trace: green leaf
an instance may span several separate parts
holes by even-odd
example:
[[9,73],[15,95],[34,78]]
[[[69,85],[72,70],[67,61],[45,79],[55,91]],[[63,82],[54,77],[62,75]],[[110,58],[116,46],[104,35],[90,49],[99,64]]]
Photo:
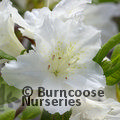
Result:
[[25,120],[32,119],[40,115],[41,114],[40,107],[36,106],[38,107],[34,106],[27,106],[25,110],[23,112],[21,116],[20,115],[21,120]]
[[69,120],[70,117],[72,113],[72,110],[71,110],[67,112],[62,115],[58,114],[60,113],[51,114],[48,112],[44,110],[43,109],[41,119],[39,120]]
[[14,110],[8,110],[8,111],[3,113],[3,114],[0,115],[0,120],[14,120],[15,114],[16,111]]
[[114,36],[104,45],[102,47],[97,54],[93,59],[94,61],[101,65],[102,60],[103,60],[111,49],[120,43],[120,33]]
[[16,60],[16,61],[18,60],[14,57],[5,53],[4,51],[0,50],[0,60],[3,59],[12,60]]
[[25,49],[21,51],[20,55],[24,55],[24,53],[28,50],[26,49]]
[[[113,85],[119,82],[120,80],[120,44],[119,46],[120,40],[120,33],[114,36],[104,45],[102,47],[94,58],[93,60],[99,64],[100,65],[101,65],[104,71],[104,75],[106,76],[106,81],[107,85]],[[114,47],[116,46],[115,50],[113,52],[111,59],[111,61],[103,61],[103,60],[111,49]]]
[[0,77],[0,96],[3,96],[1,97],[0,98],[0,105],[2,105],[6,103],[9,103],[14,102],[19,99],[22,95],[22,91],[12,86],[10,86],[4,81],[2,77]]
[[117,84],[120,80],[120,45],[117,45],[114,50],[111,57],[111,61],[106,61],[102,62],[102,64],[101,65],[104,71],[104,73],[106,77],[106,81],[107,85],[112,85]]
[[[111,56],[111,57],[112,62],[115,58],[116,60],[116,56],[117,58],[120,54],[120,44],[116,46]],[[120,58],[119,59],[120,61]]]
[[[106,61],[103,61],[101,65],[103,69],[104,73],[112,67],[112,62],[110,61],[104,60]],[[115,80],[112,79],[111,76],[109,77],[106,76],[106,84],[108,85],[112,85],[113,83],[114,85],[113,80],[116,84]]]
[[120,0],[92,0],[94,4],[95,3],[99,3],[112,2],[120,2]]

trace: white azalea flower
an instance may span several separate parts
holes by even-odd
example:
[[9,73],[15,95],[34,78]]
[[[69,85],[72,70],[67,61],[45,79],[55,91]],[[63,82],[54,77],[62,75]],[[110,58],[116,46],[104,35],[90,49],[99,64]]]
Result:
[[95,101],[88,99],[86,99],[85,103],[81,103],[83,104],[79,107],[75,106],[77,107],[74,107],[72,112],[73,112],[71,116],[70,120],[119,120],[120,118],[120,103],[117,102],[112,99],[107,99],[103,101]]
[[[18,88],[23,89],[24,86],[30,86],[34,89],[36,89],[41,86],[42,86],[49,90],[51,89],[54,90],[59,90],[80,89],[82,90],[87,89],[98,89],[105,86],[105,77],[104,79],[102,68],[96,63],[92,61],[93,58],[101,47],[100,35],[100,31],[99,31],[92,27],[87,26],[74,23],[71,20],[65,23],[62,21],[58,19],[49,19],[49,17],[47,17],[44,22],[43,26],[35,33],[34,38],[36,41],[36,51],[32,51],[28,54],[22,55],[17,58],[17,63],[16,61],[12,61],[8,64],[7,62],[6,64],[2,71],[2,74],[5,81],[10,85],[14,86]],[[56,106],[57,107],[49,107],[45,108],[50,112],[53,113],[58,112],[62,114],[71,108],[65,107],[60,107]]]
[[[29,27],[25,27],[25,29],[20,29],[24,36],[26,36],[30,38],[34,39],[33,33],[42,26],[44,21],[45,17],[49,15],[50,17],[54,18],[58,18],[64,21],[66,21],[70,19],[75,19],[79,18],[79,20],[83,20],[82,13],[84,9],[87,4],[87,3],[91,3],[91,0],[63,0],[57,4],[55,8],[51,11],[48,7],[45,7],[41,9],[34,9],[30,12],[28,11],[26,12],[24,17],[25,21],[29,24],[30,28]],[[26,25],[21,25],[24,26]]]
[[87,25],[91,25],[97,28],[97,29],[102,30],[102,40],[103,44],[107,42],[111,37],[118,33],[118,31],[117,24],[114,22],[113,22],[112,18],[116,16],[119,16],[120,14],[120,9],[119,4],[109,3],[105,3],[97,5],[92,4],[88,4],[87,7],[87,8],[84,13],[84,20],[83,22]]
[[[92,2],[89,0],[63,0],[57,4],[55,8],[51,11],[47,7],[40,9],[33,9],[32,12],[27,11],[25,14],[25,21],[33,28],[31,29],[22,30],[23,35],[24,35],[33,39],[33,34],[30,33],[32,33],[43,24],[45,16],[48,15],[53,17],[56,18],[63,19],[61,20],[66,21],[69,19],[75,19],[75,20],[84,22],[86,25],[90,25],[95,27],[100,30],[102,30],[102,40],[103,44],[107,42],[112,36],[118,33],[118,29],[116,23],[112,21],[112,17],[120,15],[119,11],[120,9],[119,4],[110,3],[100,4],[99,5],[87,4]],[[84,16],[83,14],[84,12]]]
[[87,3],[91,3],[93,1],[91,0],[61,0],[63,1],[59,2],[53,10],[53,14],[58,18],[58,17],[63,20],[65,21],[66,20],[72,18],[76,18],[77,16],[81,17],[81,13],[82,13],[87,4]]
[[0,49],[7,53],[7,54],[11,55],[15,57],[19,55],[20,55],[21,52],[24,48],[17,38],[14,32],[14,21],[13,21],[11,12],[9,10],[9,6],[11,6],[11,3],[7,0],[2,0],[4,1],[0,2]]

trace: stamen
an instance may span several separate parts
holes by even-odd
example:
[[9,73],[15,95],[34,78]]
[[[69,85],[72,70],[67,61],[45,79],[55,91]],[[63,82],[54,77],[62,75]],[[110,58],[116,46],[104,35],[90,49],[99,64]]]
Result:
[[76,62],[80,59],[78,57],[72,64],[72,65],[76,63],[78,63]]
[[70,66],[70,63],[67,64]]
[[55,76],[57,76],[59,72],[57,70],[54,72]]
[[67,80],[67,77],[64,78]]
[[50,65],[48,65],[48,71],[50,69]]
[[54,54],[52,57],[52,60],[54,60],[55,56]]
[[58,59],[62,59],[60,56]]

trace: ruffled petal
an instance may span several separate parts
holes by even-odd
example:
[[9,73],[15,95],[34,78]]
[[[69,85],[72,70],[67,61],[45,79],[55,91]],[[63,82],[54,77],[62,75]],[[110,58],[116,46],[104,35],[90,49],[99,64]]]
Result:
[[119,117],[120,119],[120,113],[119,115],[120,109],[119,110],[120,106],[120,103],[117,102],[112,99],[107,99],[103,101],[94,101],[87,99],[86,98],[85,104],[83,106],[77,107],[78,106],[74,107],[73,108],[73,113],[70,119],[70,120],[74,120],[74,117],[78,118],[75,120],[107,120],[105,119],[112,120],[118,120]]
[[79,69],[75,71],[75,74],[71,75],[67,81],[64,81],[68,84],[77,89],[84,90],[98,90],[100,88],[104,88],[106,84],[105,77],[103,74],[103,70],[102,69],[97,63],[93,62],[89,62],[85,64],[82,65],[82,67],[81,65]]
[[11,14],[8,9],[8,6],[12,4],[8,1],[10,0],[5,1],[7,0],[2,0],[4,1],[0,2],[1,9],[0,10],[0,38],[1,36],[0,43],[0,49],[7,53],[8,54],[13,55],[11,56],[18,57],[16,56],[20,55],[21,51],[25,49],[24,48],[17,38],[14,32],[14,20],[12,18]]
[[107,42],[112,36],[118,33],[118,30],[117,26],[112,20],[113,17],[118,16],[120,15],[120,13],[118,13],[119,9],[119,6],[117,4],[111,3],[103,3],[105,4],[95,5],[87,5],[87,8],[84,13],[85,17],[84,15],[84,21],[83,21],[86,25],[90,25],[95,27],[100,30],[102,30],[102,40],[103,44]]
[[7,62],[5,66],[2,70],[2,75],[4,79],[9,85],[14,86],[20,89],[22,89],[26,86],[30,86],[34,89],[36,90],[40,85],[41,87],[42,81],[48,76],[47,69],[46,71],[47,67],[45,64],[45,63],[40,56],[37,56],[35,52],[31,52],[28,54],[20,56],[17,59],[17,63],[16,61],[12,61],[8,64]]
[[82,19],[81,13],[83,12],[84,8],[87,3],[91,3],[91,0],[61,0],[63,1],[59,2],[53,10],[53,14],[64,21],[66,21],[66,20],[71,18],[75,18],[80,17],[78,18]]
[[[42,88],[43,87],[46,89],[44,90],[48,90],[48,94],[50,95],[50,91],[52,91],[52,97],[50,96],[51,97],[45,96],[41,98],[45,100],[48,99],[49,99],[50,105],[48,106],[44,105],[47,103],[43,103],[43,105],[44,109],[51,113],[52,114],[57,113],[57,112],[61,114],[61,115],[66,112],[70,110],[71,108],[71,107],[68,102],[70,99],[76,100],[75,99],[74,97],[70,97],[68,94],[69,89],[70,90],[74,90],[72,87],[64,83],[63,80],[65,78],[52,78],[48,77],[50,78],[45,79],[42,84]],[[52,104],[52,102],[55,98],[57,101],[56,106]],[[58,92],[56,93],[54,92],[56,91],[58,90]],[[63,91],[62,90],[66,92],[61,92],[59,91]],[[56,94],[56,96],[54,95]],[[67,99],[67,103],[66,101]]]

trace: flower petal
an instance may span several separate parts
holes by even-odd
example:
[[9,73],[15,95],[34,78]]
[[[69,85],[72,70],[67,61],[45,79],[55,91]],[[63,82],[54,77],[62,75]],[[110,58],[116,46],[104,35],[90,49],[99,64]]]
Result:
[[77,72],[73,75],[71,75],[66,83],[70,85],[75,88],[83,90],[98,90],[100,88],[104,88],[106,84],[105,77],[103,76],[103,72],[102,68],[96,63],[94,62],[91,62],[87,63],[82,65],[84,66],[80,66],[80,69],[74,72]]
[[70,119],[70,120],[74,120],[74,117],[78,117],[77,118],[76,120],[107,120],[105,119],[114,120],[118,120],[119,117],[120,119],[120,113],[119,115],[120,109],[120,103],[115,101],[112,99],[107,99],[103,101],[94,101],[87,99],[86,98],[85,104],[83,106],[77,107],[78,106],[73,107],[73,113]]
[[77,16],[82,17],[80,16],[83,11],[86,4],[87,3],[91,3],[91,0],[61,0],[63,1],[59,2],[59,4],[57,4],[55,8],[53,10],[53,14],[64,21],[66,21],[68,19],[73,18]]
[[[65,78],[47,78],[47,79],[43,81],[42,87],[46,88],[45,89],[49,91],[48,94],[50,93],[50,90],[52,90],[52,97],[48,97],[46,96],[41,99],[49,99],[50,103],[49,107],[48,105],[47,107],[44,102],[43,105],[44,109],[51,113],[52,114],[57,113],[57,112],[61,114],[61,115],[66,112],[70,110],[71,108],[72,107],[68,104],[68,100],[72,99],[75,100],[75,98],[73,97],[68,96],[68,91],[70,90],[74,90],[72,87],[64,83],[63,84],[63,79]],[[52,105],[53,98],[54,99],[56,99],[58,101],[56,106]],[[66,92],[65,93],[63,92],[59,92],[61,91],[62,91],[62,90]],[[56,91],[58,90],[58,91],[56,94],[55,91]],[[67,103],[65,102],[67,99]],[[57,96],[54,95],[57,94]]]
[[118,29],[117,26],[112,20],[113,17],[120,15],[120,13],[118,13],[119,9],[118,11],[119,6],[117,4],[111,3],[103,3],[105,4],[93,5],[87,5],[87,9],[84,14],[85,15],[84,20],[83,22],[87,25],[91,25],[99,29],[100,30],[102,30],[102,38],[103,44],[107,42],[112,36],[118,33]]
[[24,48],[17,38],[14,32],[14,22],[11,16],[10,12],[9,12],[7,7],[10,5],[11,5],[9,1],[3,0],[4,1],[0,2],[1,9],[0,10],[0,38],[1,36],[0,43],[0,49],[7,53],[8,54],[9,54],[15,57],[19,55],[20,55],[21,51],[25,49]]
[[44,64],[45,64],[43,60],[42,62],[42,58],[39,57],[41,56],[37,56],[35,52],[31,52],[28,54],[20,56],[17,59],[17,63],[16,61],[12,61],[8,64],[7,62],[5,66],[2,70],[2,75],[5,80],[9,85],[14,86],[20,89],[22,89],[26,86],[30,86],[34,89],[36,89],[41,85],[43,80],[49,75],[46,74],[48,74]]

